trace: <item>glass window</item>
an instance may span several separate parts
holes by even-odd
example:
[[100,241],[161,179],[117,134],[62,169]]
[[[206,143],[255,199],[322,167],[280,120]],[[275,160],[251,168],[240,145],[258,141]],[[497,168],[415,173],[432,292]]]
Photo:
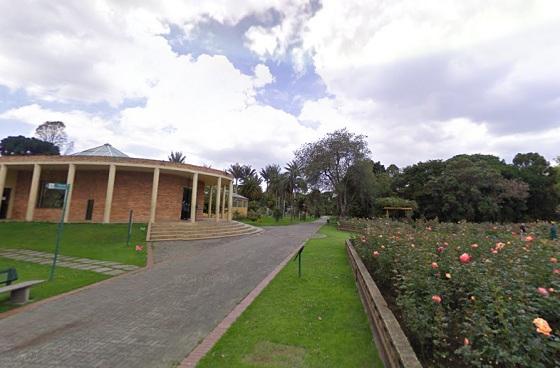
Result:
[[41,181],[40,186],[40,190],[37,208],[62,208],[64,200],[64,194],[65,194],[63,190],[56,190],[48,189],[47,186],[48,182],[44,181]]

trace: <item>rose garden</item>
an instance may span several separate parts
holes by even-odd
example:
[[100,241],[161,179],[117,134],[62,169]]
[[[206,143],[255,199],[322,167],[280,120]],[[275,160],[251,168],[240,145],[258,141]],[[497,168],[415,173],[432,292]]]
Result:
[[519,226],[507,224],[446,223],[419,221],[394,221],[381,219],[377,220],[352,220],[343,224],[359,231],[352,239],[353,244],[395,315],[419,358],[425,366],[522,367],[551,367],[560,365],[560,338],[557,333],[560,326],[560,245],[557,240],[549,240],[549,223],[541,222],[528,224],[526,236],[519,234]]

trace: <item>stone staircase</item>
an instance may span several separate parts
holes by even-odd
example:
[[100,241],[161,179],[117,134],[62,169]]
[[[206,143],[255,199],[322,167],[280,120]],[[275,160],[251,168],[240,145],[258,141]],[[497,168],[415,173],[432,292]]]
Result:
[[218,222],[211,220],[205,220],[194,223],[186,222],[164,222],[151,224],[149,231],[148,241],[195,240],[210,239],[255,234],[261,232],[262,229],[236,221],[222,221]]

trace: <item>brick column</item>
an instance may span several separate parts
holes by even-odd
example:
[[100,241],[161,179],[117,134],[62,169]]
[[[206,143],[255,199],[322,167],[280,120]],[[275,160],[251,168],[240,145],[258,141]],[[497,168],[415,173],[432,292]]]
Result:
[[111,211],[113,197],[114,185],[116,173],[116,165],[111,164],[109,168],[109,173],[106,194],[106,196],[104,212],[103,223],[110,223]]
[[157,201],[159,185],[160,171],[160,169],[156,167],[154,170],[153,177],[152,191],[151,198],[150,213],[150,217],[149,222],[151,223],[155,222],[156,218]]
[[221,177],[218,178],[216,193],[217,191],[216,200],[216,208],[215,212],[216,216],[216,221],[217,223],[220,219],[220,210],[221,190]]
[[76,168],[75,164],[69,164],[69,166],[66,183],[69,184],[68,192],[67,197],[67,201],[66,210],[64,216],[64,223],[68,222],[71,205],[72,195],[74,186],[75,172]]
[[193,223],[196,221],[197,196],[198,186],[198,173],[194,173],[193,175],[192,182],[191,205],[190,212],[190,222]]
[[26,213],[25,220],[29,222],[33,221],[34,211],[37,203],[37,199],[41,172],[41,165],[35,163],[34,166],[28,201]]
[[0,166],[0,207],[1,207],[3,199],[3,193],[4,191],[7,174],[7,169],[8,171],[7,165],[3,164],[1,165]]
[[229,188],[228,207],[228,221],[232,221],[233,217],[232,207],[233,203],[233,181],[230,181]]
[[212,211],[213,193],[213,186],[210,186],[209,199],[208,216],[210,219],[212,215]]

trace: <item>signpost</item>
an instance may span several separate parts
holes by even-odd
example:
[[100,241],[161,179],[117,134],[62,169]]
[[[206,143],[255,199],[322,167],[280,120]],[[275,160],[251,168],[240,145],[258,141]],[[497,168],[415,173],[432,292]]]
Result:
[[130,210],[129,213],[128,230],[127,237],[127,241],[126,245],[129,246],[131,238],[132,231],[133,215],[133,210]]
[[301,278],[301,261],[302,253],[305,247],[305,245],[302,245],[300,249],[298,251],[293,261],[299,260],[298,261],[298,277]]
[[52,281],[54,277],[54,273],[58,256],[60,245],[60,241],[62,236],[64,221],[64,216],[66,212],[68,196],[68,193],[70,188],[70,184],[54,183],[48,183],[46,186],[47,189],[54,190],[64,190],[64,200],[62,210],[61,218],[57,228],[55,250],[53,258],[53,262],[51,268],[49,277],[49,281]]

